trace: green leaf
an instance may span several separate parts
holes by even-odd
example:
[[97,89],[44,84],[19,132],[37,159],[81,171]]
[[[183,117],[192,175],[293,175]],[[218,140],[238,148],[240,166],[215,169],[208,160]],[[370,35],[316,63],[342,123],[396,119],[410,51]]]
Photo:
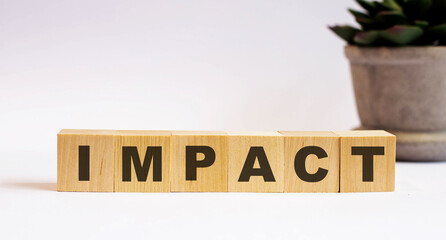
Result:
[[365,31],[361,32],[358,32],[356,33],[354,38],[354,42],[359,45],[364,45],[368,46],[372,45],[378,41],[379,37],[379,31]]
[[404,12],[409,16],[413,18],[418,18],[424,15],[431,7],[433,2],[431,1],[433,0],[404,0]]
[[383,3],[377,1],[373,1],[374,4],[377,10],[378,11],[389,10],[388,6],[387,8]]
[[356,28],[349,26],[345,25],[347,26],[337,26],[329,27],[333,32],[343,39],[349,43],[353,43],[353,39],[355,35],[359,30]]
[[378,21],[367,16],[368,17],[357,17],[355,18],[356,22],[358,22],[364,30],[374,29],[375,28],[379,27]]
[[402,9],[400,5],[394,0],[383,0],[382,5],[384,6],[390,10],[402,11]]
[[371,18],[368,15],[362,12],[354,10],[355,9],[348,9],[349,12],[356,18]]
[[427,21],[419,20],[415,20],[414,23],[415,25],[423,29],[424,30],[429,26],[429,22]]
[[351,9],[348,9],[350,13],[354,16],[356,21],[360,24],[363,29],[367,30],[371,28],[376,28],[377,26],[377,21],[373,18],[366,14],[362,12]]
[[420,28],[416,26],[396,25],[388,29],[381,31],[380,36],[381,38],[398,45],[406,45],[412,43],[422,36],[424,31]]
[[360,6],[366,10],[371,14],[375,14],[378,10],[376,4],[374,2],[370,2],[365,0],[356,0],[356,1]]
[[382,24],[387,26],[388,27],[398,24],[403,24],[407,23],[407,19],[405,15],[402,12],[398,11],[381,11],[376,15],[376,19]]
[[428,29],[428,33],[431,35],[437,36],[441,38],[445,38],[446,36],[446,22],[445,24],[441,24],[436,26],[434,26]]

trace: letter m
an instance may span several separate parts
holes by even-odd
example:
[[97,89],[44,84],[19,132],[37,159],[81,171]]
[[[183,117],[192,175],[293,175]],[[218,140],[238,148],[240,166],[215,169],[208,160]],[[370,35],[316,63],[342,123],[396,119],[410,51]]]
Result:
[[134,166],[136,175],[139,182],[146,182],[151,164],[153,160],[153,181],[158,182],[162,181],[162,147],[158,146],[151,146],[147,147],[146,153],[144,159],[143,164],[141,163],[139,154],[136,146],[122,146],[122,181],[127,182],[131,181],[131,164],[133,159]]

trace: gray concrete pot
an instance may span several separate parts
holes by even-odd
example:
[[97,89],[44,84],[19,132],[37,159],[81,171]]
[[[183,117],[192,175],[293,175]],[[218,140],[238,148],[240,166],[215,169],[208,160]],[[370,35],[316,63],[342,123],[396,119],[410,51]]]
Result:
[[347,46],[345,50],[346,56],[350,60],[353,83],[359,116],[362,124],[361,128],[374,129],[385,129],[397,135],[397,158],[407,160],[431,161],[436,160],[446,160],[446,47],[402,47],[398,48],[382,47],[369,47]]

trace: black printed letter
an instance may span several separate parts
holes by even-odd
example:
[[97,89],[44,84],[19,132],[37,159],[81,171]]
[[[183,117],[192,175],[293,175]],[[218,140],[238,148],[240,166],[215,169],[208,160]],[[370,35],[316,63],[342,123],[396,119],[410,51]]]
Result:
[[141,163],[137,148],[136,146],[122,146],[122,181],[126,182],[131,181],[131,161],[133,158],[133,161],[138,182],[143,182],[147,181],[149,170],[153,158],[153,182],[162,182],[162,147],[158,146],[151,146],[147,147],[146,153],[144,158],[144,162],[142,165]]
[[79,146],[78,149],[79,154],[78,155],[79,160],[78,164],[79,164],[78,168],[79,172],[78,173],[79,181],[89,181],[90,179],[90,146]]
[[[264,182],[275,182],[275,177],[274,179],[273,173],[267,158],[263,147],[251,147],[246,159],[246,160],[239,178],[237,182],[249,182],[250,176],[263,176]],[[258,159],[259,164],[260,168],[253,169],[256,158]]]
[[[211,166],[215,161],[215,152],[211,147],[207,146],[186,146],[186,180],[197,180],[197,168],[200,167],[202,168]],[[200,153],[204,154],[204,159],[199,161],[198,161],[197,157],[197,153]]]
[[373,164],[374,163],[373,159],[374,155],[384,155],[385,151],[384,152],[384,147],[352,147],[352,155],[362,155],[363,157],[363,182],[373,182],[373,177],[374,173]]
[[308,147],[304,147],[298,151],[295,157],[295,163],[294,165],[295,171],[298,177],[302,180],[308,182],[318,182],[322,180],[327,176],[328,170],[321,168],[320,168],[313,174],[311,174],[306,171],[305,164],[307,156],[313,154],[317,156],[319,160],[320,159],[328,157],[327,153],[321,148],[317,146],[306,146]]

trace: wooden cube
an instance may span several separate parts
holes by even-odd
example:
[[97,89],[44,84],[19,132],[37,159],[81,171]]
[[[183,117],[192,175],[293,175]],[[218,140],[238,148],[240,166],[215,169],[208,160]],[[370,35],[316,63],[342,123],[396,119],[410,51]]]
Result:
[[283,192],[284,169],[283,140],[283,136],[277,132],[228,132],[229,140],[229,161],[228,184],[228,191],[233,192]]
[[340,166],[340,192],[373,192],[394,191],[395,181],[395,163],[396,137],[393,135],[384,131],[376,130],[370,131],[340,131],[334,132],[341,137],[340,143],[341,147],[340,155],[341,159]]
[[288,131],[279,131],[284,137],[285,172],[284,173],[285,180],[284,187],[284,192],[339,192],[339,156],[340,138],[332,132],[310,132]]
[[117,137],[115,144],[115,167],[114,192],[170,192],[170,145],[171,131],[155,131],[133,130],[126,130],[124,131],[116,131]]
[[225,132],[215,131],[174,131],[172,134],[171,153],[171,191],[178,192],[227,192],[228,162],[228,137]]
[[70,130],[66,129],[59,132],[57,139],[58,148],[57,167],[57,191],[76,191],[99,192],[113,192],[114,164],[114,157],[115,131],[111,130]]

